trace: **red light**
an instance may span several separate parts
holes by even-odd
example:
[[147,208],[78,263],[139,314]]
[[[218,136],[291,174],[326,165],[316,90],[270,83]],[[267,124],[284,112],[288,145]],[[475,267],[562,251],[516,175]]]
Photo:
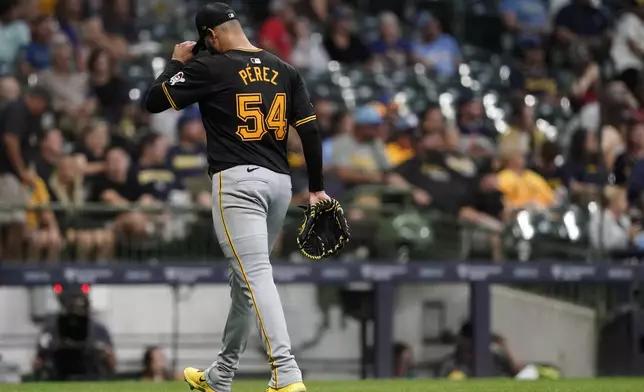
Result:
[[89,284],[82,284],[81,289],[82,292],[87,295],[90,291],[90,287]]
[[56,284],[53,286],[53,290],[55,294],[60,295],[62,293],[63,289],[61,284]]

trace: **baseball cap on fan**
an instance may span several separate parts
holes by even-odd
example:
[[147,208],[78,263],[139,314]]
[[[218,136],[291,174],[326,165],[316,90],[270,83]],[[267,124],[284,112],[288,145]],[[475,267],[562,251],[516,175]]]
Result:
[[211,29],[233,19],[238,19],[234,10],[227,4],[220,2],[214,2],[203,6],[197,13],[195,17],[195,22],[199,37],[198,41],[193,48],[193,54],[206,49],[205,39],[206,39],[208,29]]

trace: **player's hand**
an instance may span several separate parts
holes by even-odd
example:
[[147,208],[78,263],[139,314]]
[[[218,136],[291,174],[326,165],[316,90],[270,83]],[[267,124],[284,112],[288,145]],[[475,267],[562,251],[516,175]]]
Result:
[[191,60],[193,56],[192,49],[197,42],[191,41],[185,41],[185,42],[175,45],[172,57],[172,60],[176,60],[180,62],[185,65]]
[[319,201],[332,199],[323,191],[318,191],[320,192],[310,192],[309,199],[309,204],[312,205],[316,204]]

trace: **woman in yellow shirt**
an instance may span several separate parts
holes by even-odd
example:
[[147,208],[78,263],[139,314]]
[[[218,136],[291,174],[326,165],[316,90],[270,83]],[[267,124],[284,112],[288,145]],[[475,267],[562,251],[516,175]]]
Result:
[[505,162],[504,169],[499,172],[496,178],[496,186],[503,195],[505,208],[516,209],[533,207],[544,208],[551,207],[555,202],[555,196],[554,192],[543,177],[536,173],[525,168],[525,156],[522,149],[512,149],[501,155]]
[[[37,261],[42,259],[52,262],[58,260],[62,246],[62,240],[58,224],[53,211],[49,209],[30,210],[26,215],[27,235],[29,245],[27,256],[27,261]],[[29,201],[28,206],[32,208],[49,206],[50,200],[50,196],[45,183],[40,177],[35,176],[34,185],[28,189]]]

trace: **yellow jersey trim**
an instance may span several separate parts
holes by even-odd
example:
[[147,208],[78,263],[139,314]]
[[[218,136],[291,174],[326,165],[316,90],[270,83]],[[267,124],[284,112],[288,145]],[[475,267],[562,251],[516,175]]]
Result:
[[316,120],[316,115],[312,115],[308,117],[307,117],[295,122],[294,127],[297,127],[301,125],[305,124],[314,120]]
[[162,83],[162,88],[168,100],[171,105],[175,110],[179,110],[177,106],[173,100],[170,94],[166,85],[166,81]]

